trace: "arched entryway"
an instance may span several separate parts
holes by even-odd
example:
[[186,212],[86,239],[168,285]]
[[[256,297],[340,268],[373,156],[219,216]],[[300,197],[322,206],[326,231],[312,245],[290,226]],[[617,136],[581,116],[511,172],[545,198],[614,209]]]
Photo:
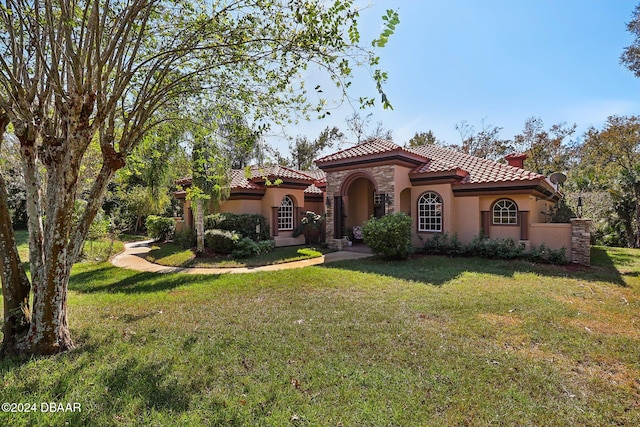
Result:
[[[335,196],[334,205],[334,238],[338,239],[344,236],[351,236],[357,238],[357,230],[372,216],[380,217],[384,215],[385,211],[385,195],[378,193],[375,179],[369,174],[365,172],[355,172],[344,179],[341,185],[339,196]],[[356,228],[356,236],[353,236]]]

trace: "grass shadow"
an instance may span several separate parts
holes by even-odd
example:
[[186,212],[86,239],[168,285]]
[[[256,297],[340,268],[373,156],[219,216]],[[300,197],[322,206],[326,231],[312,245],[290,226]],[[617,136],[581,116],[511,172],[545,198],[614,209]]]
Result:
[[[112,370],[103,374],[100,382],[106,386],[111,394],[115,396],[136,396],[147,409],[165,410],[176,413],[181,413],[188,410],[191,398],[189,393],[172,373],[173,369],[171,363],[166,361],[144,361],[134,358],[129,360],[123,360]],[[117,413],[124,410],[116,400],[112,409]]]
[[[376,274],[438,286],[442,286],[466,272],[471,272],[497,275],[505,277],[512,277],[517,273],[533,273],[543,276],[565,278],[575,278],[591,282],[598,281],[606,281],[623,287],[627,286],[623,276],[619,269],[620,261],[610,256],[608,251],[601,248],[592,248],[592,255],[593,265],[589,267],[570,264],[562,266],[558,265],[538,264],[521,260],[490,260],[478,258],[472,258],[437,256],[418,256],[405,260],[388,260],[378,257],[373,257],[356,260],[342,261],[324,265],[328,268],[337,268]],[[640,274],[640,269],[623,275],[629,275]],[[633,257],[620,256],[622,260],[633,260]]]
[[[69,289],[78,292],[86,294],[97,293],[112,293],[135,294],[159,292],[168,290],[202,281],[202,276],[179,273],[132,272],[128,270],[117,269],[113,267],[105,267],[72,275],[69,285]],[[207,275],[207,281],[216,280],[221,275]],[[105,278],[106,275],[110,276]]]

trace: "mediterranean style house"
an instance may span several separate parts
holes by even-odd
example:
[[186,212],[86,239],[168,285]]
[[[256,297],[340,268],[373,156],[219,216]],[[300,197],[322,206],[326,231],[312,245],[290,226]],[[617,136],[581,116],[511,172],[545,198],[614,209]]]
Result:
[[[544,244],[553,249],[566,248],[569,259],[575,261],[581,249],[575,243],[584,237],[583,219],[570,224],[553,224],[546,222],[549,212],[562,196],[546,176],[522,169],[525,155],[513,154],[506,157],[507,164],[476,157],[434,145],[406,148],[385,140],[373,139],[315,160],[318,171],[299,171],[279,166],[252,167],[248,170],[232,170],[230,198],[220,206],[220,212],[259,213],[267,217],[276,246],[304,244],[304,237],[293,238],[292,234],[304,212],[311,211],[326,215],[326,242],[331,247],[341,249],[347,245],[349,238],[358,238],[362,225],[372,216],[379,217],[391,212],[403,212],[412,218],[412,245],[420,248],[426,240],[440,233],[456,234],[461,242],[467,243],[480,234],[490,238],[511,238],[528,246]],[[191,226],[193,219],[183,190],[174,196],[185,201],[183,223],[178,226]],[[178,183],[188,187],[190,180],[185,179]],[[277,180],[278,185],[267,185]]]

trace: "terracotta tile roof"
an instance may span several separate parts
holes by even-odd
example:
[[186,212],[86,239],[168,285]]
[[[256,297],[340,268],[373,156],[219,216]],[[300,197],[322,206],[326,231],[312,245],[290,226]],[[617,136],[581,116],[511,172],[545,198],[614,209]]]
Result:
[[247,189],[258,190],[264,187],[254,183],[254,182],[247,178],[246,171],[243,169],[235,169],[231,171],[231,176],[230,189]]
[[[259,190],[264,189],[264,185],[260,183],[265,177],[270,180],[274,180],[279,178],[283,180],[307,181],[311,187],[315,183],[319,184],[326,181],[326,176],[323,171],[300,171],[276,165],[271,165],[267,166],[252,166],[247,169],[235,169],[231,170],[231,177],[230,186],[231,190]],[[184,177],[175,182],[179,185],[190,185],[192,181],[192,177]],[[315,190],[311,188],[310,192],[323,191],[314,186]]]
[[320,158],[315,161],[317,163],[331,162],[331,161],[351,159],[364,156],[388,153],[395,151],[403,151],[404,149],[390,141],[381,139],[371,139],[354,146]]
[[522,181],[545,180],[546,177],[540,174],[493,161],[469,155],[445,148],[433,145],[427,145],[413,148],[411,150],[429,159],[426,163],[414,169],[411,173],[417,174],[422,173],[427,173],[433,171],[440,171],[447,167],[451,170],[455,168],[465,171],[468,175],[459,183],[466,184]]
[[317,164],[381,155],[389,153],[400,153],[408,156],[412,155],[418,159],[422,159],[423,163],[417,166],[411,171],[411,175],[450,172],[461,178],[460,184],[475,184],[503,182],[545,180],[544,176],[536,173],[486,159],[480,158],[435,145],[428,145],[411,148],[404,148],[390,141],[378,139],[373,139],[316,160]]
[[303,170],[299,172],[301,172],[312,177],[317,181],[322,182],[326,182],[326,173],[322,170],[320,169],[316,169],[318,170]]
[[324,192],[323,190],[317,187],[313,184],[312,184],[304,190],[304,193],[307,194],[323,194]]
[[271,165],[267,166],[254,166],[250,167],[250,179],[259,179],[263,177],[287,179],[315,181],[315,178],[302,171],[300,171],[277,165]]

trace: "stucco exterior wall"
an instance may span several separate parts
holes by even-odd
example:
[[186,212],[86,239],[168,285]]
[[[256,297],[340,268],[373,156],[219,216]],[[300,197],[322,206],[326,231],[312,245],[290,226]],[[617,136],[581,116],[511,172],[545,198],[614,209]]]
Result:
[[571,262],[572,228],[571,224],[538,223],[530,225],[530,239],[529,239],[531,246],[538,246],[544,243],[548,247],[552,249],[558,249],[565,247],[567,251],[567,257]]
[[459,239],[462,243],[468,243],[472,241],[475,236],[479,235],[481,223],[480,214],[480,198],[476,196],[477,197],[454,197],[453,202],[453,220],[456,232]]
[[546,221],[546,214],[548,214],[555,203],[548,201],[544,199],[540,199],[536,201],[534,211],[532,212],[531,219],[532,222],[543,223]]
[[[402,197],[402,192],[406,190],[411,191],[412,187],[413,187],[409,177],[410,168],[402,166],[395,166],[394,173],[394,186],[393,195],[394,205],[392,209],[395,212],[406,212],[408,206],[410,209],[410,198],[404,201]],[[409,210],[413,212],[413,209]]]
[[227,200],[220,205],[219,210],[221,212],[226,212],[238,214],[246,214],[261,213],[261,206],[262,205],[260,200]]
[[325,206],[324,202],[320,201],[306,201],[304,207],[303,206],[303,211],[311,211],[317,214],[322,215],[325,213]]

